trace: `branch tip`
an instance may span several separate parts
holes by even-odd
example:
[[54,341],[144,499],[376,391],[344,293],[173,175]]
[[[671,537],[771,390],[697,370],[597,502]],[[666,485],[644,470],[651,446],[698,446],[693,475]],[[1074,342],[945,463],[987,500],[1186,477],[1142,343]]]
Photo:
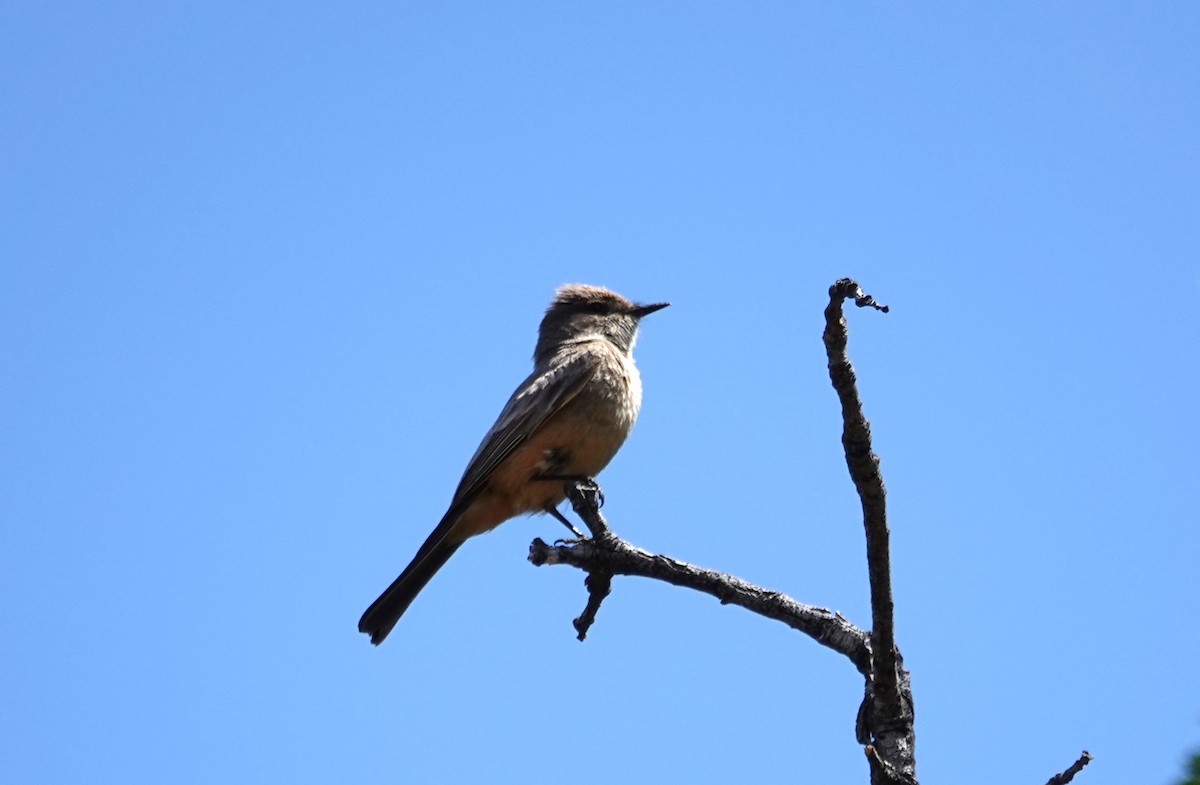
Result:
[[1065,785],[1070,782],[1084,767],[1089,764],[1094,757],[1085,749],[1079,757],[1069,768],[1062,772],[1053,776],[1048,780],[1047,785]]
[[590,628],[594,622],[601,604],[611,591],[612,575],[609,571],[596,570],[588,573],[584,583],[588,593],[588,600],[584,612],[572,622],[577,634],[577,640],[584,641]]
[[831,300],[853,299],[857,307],[870,307],[887,314],[890,309],[886,304],[878,303],[871,295],[864,293],[858,283],[849,278],[841,278],[830,287],[829,293]]

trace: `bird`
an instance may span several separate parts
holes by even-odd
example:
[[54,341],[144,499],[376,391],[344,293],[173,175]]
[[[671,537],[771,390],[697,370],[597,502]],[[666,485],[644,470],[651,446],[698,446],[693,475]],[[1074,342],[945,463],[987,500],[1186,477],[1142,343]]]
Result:
[[628,437],[639,412],[642,396],[641,380],[632,355],[641,318],[669,306],[666,302],[639,305],[608,289],[587,284],[566,284],[557,289],[540,323],[533,358],[534,370],[514,391],[468,463],[445,514],[398,577],[364,612],[357,627],[377,646],[387,637],[417,595],[468,538],[488,531],[521,514],[548,513],[575,531],[556,507],[564,500],[566,479],[592,479],[605,468]]

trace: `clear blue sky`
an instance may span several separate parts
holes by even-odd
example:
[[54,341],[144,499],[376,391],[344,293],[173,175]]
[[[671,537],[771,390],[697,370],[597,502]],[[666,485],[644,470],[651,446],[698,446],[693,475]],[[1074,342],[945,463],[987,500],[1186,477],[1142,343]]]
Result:
[[603,480],[611,525],[632,541],[869,621],[859,506],[846,475],[819,331],[828,284],[850,274],[894,310],[851,313],[851,350],[889,488],[898,637],[915,683],[919,772],[924,782],[1042,783],[1087,747],[1097,758],[1079,783],[1170,783],[1200,736],[1200,547],[1196,445],[1200,432],[1200,7],[1193,3],[686,3],[168,4],[12,2],[0,15],[0,780],[13,783],[512,782],[548,776],[598,782],[867,782],[852,723],[863,684],[845,660],[781,626],[663,584],[619,579],[587,643],[575,642],[570,622],[585,603],[581,572],[528,565],[527,542],[563,533],[549,518],[521,519],[464,546],[378,650],[354,629],[361,611],[400,570],[442,513],[469,455],[528,365],[539,315],[557,284],[583,280],[674,307],[648,318],[637,350],[646,390],[641,422]]

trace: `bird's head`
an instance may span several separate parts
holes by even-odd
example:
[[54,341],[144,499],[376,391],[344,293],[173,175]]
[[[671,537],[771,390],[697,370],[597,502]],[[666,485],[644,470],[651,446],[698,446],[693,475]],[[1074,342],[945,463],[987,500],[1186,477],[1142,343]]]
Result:
[[559,288],[546,311],[539,328],[539,337],[534,359],[538,362],[554,353],[559,345],[568,341],[593,337],[604,337],[625,353],[631,352],[636,339],[638,324],[642,317],[666,307],[670,303],[637,304],[606,288],[582,284],[567,284]]

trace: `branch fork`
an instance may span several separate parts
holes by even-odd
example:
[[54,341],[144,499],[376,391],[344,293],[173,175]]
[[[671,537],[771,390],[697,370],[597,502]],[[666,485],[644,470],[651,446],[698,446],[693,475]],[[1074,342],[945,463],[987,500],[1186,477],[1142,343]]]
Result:
[[[870,426],[863,413],[854,371],[847,354],[847,324],[842,309],[845,299],[887,314],[889,308],[863,292],[857,283],[845,277],[830,286],[824,333],[830,379],[841,403],[843,426],[842,440],[848,468],[863,509],[873,625],[868,633],[830,609],[801,603],[779,592],[756,586],[733,576],[642,550],[612,533],[600,512],[604,496],[593,480],[567,481],[564,492],[592,537],[548,544],[537,538],[530,545],[529,560],[536,565],[566,564],[585,570],[588,599],[584,611],[573,622],[579,641],[586,639],[615,575],[638,575],[709,594],[724,604],[735,605],[784,623],[848,658],[865,678],[864,698],[855,721],[856,737],[864,747],[872,785],[916,785],[912,693],[909,675],[895,643],[886,494],[878,459],[872,450]],[[1066,785],[1092,758],[1086,751],[1069,769],[1052,777],[1048,785]]]

